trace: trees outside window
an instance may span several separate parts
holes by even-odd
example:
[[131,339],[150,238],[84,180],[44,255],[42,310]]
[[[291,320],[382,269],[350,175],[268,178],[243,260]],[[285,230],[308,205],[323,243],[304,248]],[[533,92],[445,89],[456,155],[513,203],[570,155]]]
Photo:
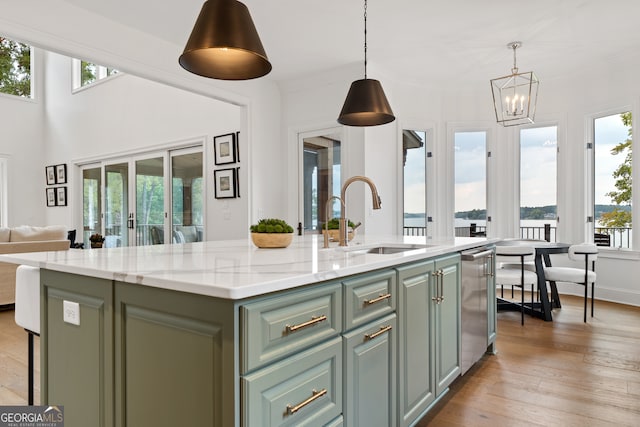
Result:
[[0,92],[7,94],[28,98],[32,98],[31,81],[31,46],[0,36]]
[[594,119],[594,145],[593,156],[594,172],[594,211],[595,233],[608,236],[609,245],[615,247],[631,247],[632,235],[632,124],[632,114],[628,111],[623,112]]

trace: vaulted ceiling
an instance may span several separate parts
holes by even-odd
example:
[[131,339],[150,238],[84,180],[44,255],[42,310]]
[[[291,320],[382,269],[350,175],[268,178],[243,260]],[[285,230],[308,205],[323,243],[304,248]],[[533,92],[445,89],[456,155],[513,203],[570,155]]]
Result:
[[[519,71],[535,71],[542,81],[582,72],[590,67],[622,67],[640,65],[640,3],[636,0],[540,0],[524,2],[509,0],[440,0],[368,0],[368,55],[371,66],[369,77],[376,78],[375,71],[409,82],[436,82],[440,85],[488,84],[488,79],[510,74],[513,58],[512,51],[506,47],[510,41],[523,41],[523,47],[517,51]],[[363,0],[244,0],[251,13],[273,67],[267,78],[279,81],[285,81],[363,63]],[[64,0],[77,7],[183,47],[202,5],[203,0]]]

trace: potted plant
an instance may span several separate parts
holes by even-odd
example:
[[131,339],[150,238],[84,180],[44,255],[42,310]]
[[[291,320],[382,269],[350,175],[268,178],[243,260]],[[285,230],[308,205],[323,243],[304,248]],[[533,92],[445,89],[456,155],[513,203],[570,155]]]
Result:
[[102,248],[105,238],[100,234],[98,233],[94,233],[96,234],[93,234],[89,237],[91,248]]
[[[325,234],[327,233],[327,229],[328,227],[329,238],[333,241],[339,241],[339,218],[335,217],[328,221],[328,223],[322,227],[322,233]],[[352,221],[348,220],[348,239],[349,241],[353,239],[355,235],[355,225]]]
[[253,243],[260,248],[283,248],[288,246],[292,241],[294,229],[283,220],[270,218],[268,219],[261,219],[257,224],[251,225],[250,230]]

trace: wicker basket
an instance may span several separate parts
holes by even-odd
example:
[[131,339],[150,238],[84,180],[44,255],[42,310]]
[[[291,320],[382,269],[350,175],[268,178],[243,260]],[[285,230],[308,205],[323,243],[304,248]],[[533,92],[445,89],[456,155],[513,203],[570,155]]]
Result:
[[293,233],[251,233],[251,237],[253,242],[257,247],[262,248],[284,248],[288,246],[291,242],[293,237]]

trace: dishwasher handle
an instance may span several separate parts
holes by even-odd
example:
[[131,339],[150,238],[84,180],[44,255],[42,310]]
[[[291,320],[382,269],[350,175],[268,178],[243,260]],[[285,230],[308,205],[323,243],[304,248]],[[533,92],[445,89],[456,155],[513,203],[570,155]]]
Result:
[[489,249],[487,250],[479,251],[475,252],[471,251],[463,252],[461,254],[461,260],[464,261],[474,261],[485,257],[492,256],[493,254],[493,249]]

